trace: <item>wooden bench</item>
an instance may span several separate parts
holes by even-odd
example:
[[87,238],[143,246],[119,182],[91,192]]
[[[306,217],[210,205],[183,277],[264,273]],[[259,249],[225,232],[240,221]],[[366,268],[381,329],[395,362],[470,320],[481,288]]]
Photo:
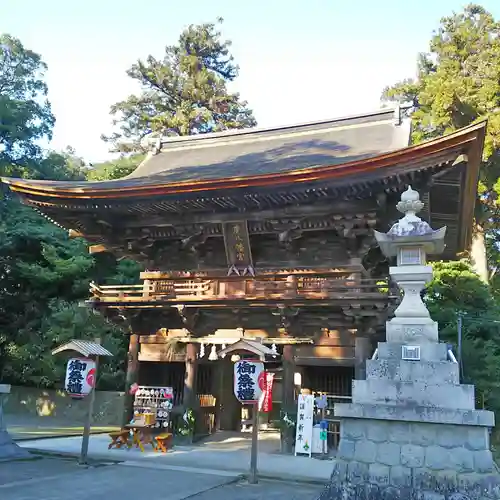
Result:
[[162,453],[166,453],[169,448],[171,444],[172,437],[173,437],[172,433],[163,433],[156,436],[155,437],[156,444],[155,451],[161,451]]
[[123,446],[128,446],[129,430],[125,429],[121,429],[120,431],[116,431],[109,433],[109,437],[110,437],[112,441],[108,446],[108,449],[115,448],[120,448]]

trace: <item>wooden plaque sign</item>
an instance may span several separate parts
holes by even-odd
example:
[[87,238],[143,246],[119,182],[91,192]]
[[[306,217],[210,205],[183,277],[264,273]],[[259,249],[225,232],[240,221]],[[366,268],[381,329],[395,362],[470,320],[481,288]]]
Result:
[[223,224],[223,232],[226,251],[227,260],[229,268],[234,266],[238,270],[252,268],[252,260],[249,235],[246,221],[238,221]]

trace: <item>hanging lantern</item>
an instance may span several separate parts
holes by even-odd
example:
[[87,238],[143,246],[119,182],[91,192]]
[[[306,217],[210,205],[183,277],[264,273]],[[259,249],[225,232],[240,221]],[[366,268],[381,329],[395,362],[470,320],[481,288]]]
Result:
[[[222,344],[222,349],[223,351],[226,347],[226,345],[224,344]],[[225,358],[226,354],[224,352],[221,356],[221,358]]]
[[201,343],[200,348],[199,354],[199,358],[203,358],[205,355],[205,347],[203,343]]
[[216,344],[212,345],[211,351],[208,358],[211,361],[215,361],[219,358],[218,357],[216,350],[216,346],[215,345]]

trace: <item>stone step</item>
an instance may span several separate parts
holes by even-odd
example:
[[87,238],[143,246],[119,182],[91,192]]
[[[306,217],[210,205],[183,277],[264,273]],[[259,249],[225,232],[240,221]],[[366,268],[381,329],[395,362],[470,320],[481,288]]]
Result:
[[450,385],[459,385],[459,369],[458,364],[448,361],[413,361],[401,360],[378,359],[374,360],[367,360],[366,365],[366,379],[380,379],[404,382],[416,382],[435,383],[438,381]]
[[334,415],[338,418],[346,418],[357,419],[362,418],[390,422],[398,421],[407,422],[419,422],[423,423],[459,425],[467,428],[471,426],[491,428],[495,426],[495,416],[493,412],[486,410],[473,410],[427,407],[420,406],[402,407],[391,405],[377,403],[373,404],[336,403],[334,407]]
[[359,403],[374,404],[378,403],[392,405],[433,407],[438,408],[449,408],[471,410],[475,409],[474,385],[438,385],[421,382],[398,382],[380,379],[369,379],[367,380],[353,380],[352,403]]
[[[429,342],[427,343],[421,343],[420,346],[420,361],[447,361],[448,355],[448,346],[444,343],[439,343]],[[387,342],[378,342],[378,359],[402,360],[402,356],[403,346],[408,345],[419,345],[419,344],[406,344]]]

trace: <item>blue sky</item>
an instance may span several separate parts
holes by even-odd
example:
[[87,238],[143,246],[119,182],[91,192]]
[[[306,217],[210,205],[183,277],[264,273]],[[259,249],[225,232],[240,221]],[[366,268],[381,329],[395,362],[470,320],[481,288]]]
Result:
[[[1,0],[0,31],[17,36],[27,47],[40,53],[49,67],[47,78],[51,101],[57,122],[51,147],[59,150],[70,144],[87,160],[95,162],[109,158],[106,144],[100,140],[100,134],[112,131],[109,106],[137,90],[134,83],[124,72],[134,61],[150,54],[160,57],[166,44],[174,44],[183,26],[212,20],[221,15],[224,19],[223,34],[233,41],[233,53],[241,71],[233,87],[249,102],[260,126],[272,126],[335,117],[379,108],[380,93],[384,86],[414,74],[417,53],[427,49],[428,42],[441,17],[461,8],[466,2],[454,0],[422,0],[415,2],[404,0],[255,0],[251,2],[222,0],[190,0],[184,3],[165,0],[91,0],[79,1],[57,0]],[[488,0],[480,3],[499,19],[500,1]]]

